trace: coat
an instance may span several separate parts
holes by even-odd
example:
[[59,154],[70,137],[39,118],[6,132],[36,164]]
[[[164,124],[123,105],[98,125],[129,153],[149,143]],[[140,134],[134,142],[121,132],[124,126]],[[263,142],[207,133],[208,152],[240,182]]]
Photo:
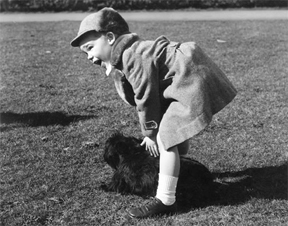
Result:
[[161,36],[154,41],[147,40],[143,40],[133,33],[129,33],[118,37],[113,45],[111,58],[112,70],[110,74],[113,78],[118,93],[125,102],[136,107],[143,135],[149,137],[154,137],[159,133],[160,138],[166,150],[194,136],[204,129],[212,121],[212,116],[218,112],[231,102],[236,95],[236,90],[226,76],[219,68],[202,50],[195,42],[190,42],[182,43],[169,41],[166,37]]

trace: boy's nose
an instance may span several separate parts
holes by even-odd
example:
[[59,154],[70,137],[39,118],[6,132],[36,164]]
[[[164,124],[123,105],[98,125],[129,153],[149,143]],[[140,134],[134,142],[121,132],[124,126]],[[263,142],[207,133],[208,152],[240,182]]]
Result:
[[93,60],[93,56],[92,56],[88,54],[87,59],[91,61]]

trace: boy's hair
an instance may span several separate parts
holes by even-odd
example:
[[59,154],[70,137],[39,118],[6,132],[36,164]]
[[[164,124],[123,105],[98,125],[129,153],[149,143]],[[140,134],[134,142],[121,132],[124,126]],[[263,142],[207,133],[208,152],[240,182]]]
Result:
[[91,14],[84,18],[80,25],[78,33],[76,37],[71,41],[71,45],[74,47],[78,47],[81,40],[85,34],[92,31],[101,32],[112,32],[117,35],[121,35],[127,33],[129,33],[129,27],[127,23],[123,17],[116,11],[112,8],[108,8],[106,7],[95,13]]

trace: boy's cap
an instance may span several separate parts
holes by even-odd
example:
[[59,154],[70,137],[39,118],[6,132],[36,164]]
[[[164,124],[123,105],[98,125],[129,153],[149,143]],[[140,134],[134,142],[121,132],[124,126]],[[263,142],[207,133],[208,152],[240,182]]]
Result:
[[129,32],[129,27],[127,23],[121,15],[116,11],[112,8],[108,8],[106,7],[95,13],[93,13],[84,18],[81,23],[79,29],[77,36],[71,41],[71,45],[74,47],[78,47],[80,41],[84,34],[91,31],[102,32],[106,32],[110,31],[117,34],[121,34]]

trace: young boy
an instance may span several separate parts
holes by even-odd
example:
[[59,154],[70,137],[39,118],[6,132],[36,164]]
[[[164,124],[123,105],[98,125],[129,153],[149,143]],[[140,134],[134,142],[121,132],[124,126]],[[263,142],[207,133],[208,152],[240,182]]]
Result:
[[156,197],[152,202],[146,205],[128,210],[128,214],[132,217],[142,218],[160,214],[175,213],[177,209],[177,205],[175,196],[180,167],[179,155],[183,155],[187,153],[189,145],[188,140],[201,131],[210,123],[212,116],[225,107],[236,96],[236,90],[224,74],[210,58],[193,42],[184,43],[172,42],[162,35],[154,41],[143,40],[136,34],[129,31],[128,25],[118,12],[110,8],[106,8],[87,16],[81,23],[77,37],[72,40],[71,45],[79,48],[87,54],[88,59],[95,64],[100,65],[106,68],[106,75],[112,77],[119,95],[124,101],[137,109],[142,132],[144,137],[142,144],[151,155],[156,156],[160,155],[159,179]]

